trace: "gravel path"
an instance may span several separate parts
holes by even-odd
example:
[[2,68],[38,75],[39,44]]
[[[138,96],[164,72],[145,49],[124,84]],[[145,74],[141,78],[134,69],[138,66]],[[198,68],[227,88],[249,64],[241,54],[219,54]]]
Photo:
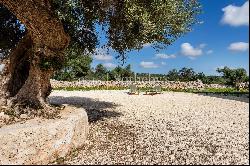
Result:
[[165,93],[152,96],[144,95],[129,95],[124,91],[77,91],[73,92],[59,91],[54,91],[49,98],[52,103],[64,103],[84,107],[88,113],[90,124],[90,130],[88,142],[77,154],[64,162],[67,164],[169,164],[249,164],[249,99],[242,99],[238,97],[229,97],[209,96],[187,93],[163,92]]

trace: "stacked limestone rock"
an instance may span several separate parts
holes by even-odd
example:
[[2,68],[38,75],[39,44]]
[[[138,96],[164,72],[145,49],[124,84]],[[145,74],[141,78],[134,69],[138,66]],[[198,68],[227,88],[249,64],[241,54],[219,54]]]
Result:
[[240,89],[249,89],[249,82],[244,82],[246,83],[240,83],[236,86]]
[[[166,89],[182,90],[189,89],[201,90],[205,88],[217,88],[215,89],[224,88],[228,88],[229,86],[217,84],[203,84],[201,80],[185,82],[175,81],[139,81],[135,82],[131,81],[113,81],[87,80],[69,82],[67,81],[61,81],[51,80],[51,84],[53,88],[57,88],[74,87],[72,88],[81,87],[89,88],[92,87],[100,87],[98,88],[105,87],[116,87],[120,88],[124,87],[128,87],[132,84],[136,85],[140,88],[150,87],[159,86]],[[242,89],[248,89],[249,87],[249,82],[245,83],[241,83],[237,86]]]
[[140,81],[136,82],[128,81],[96,81],[86,80],[70,82],[66,81],[61,81],[51,80],[52,87],[55,88],[75,87],[107,87],[105,86],[112,87],[128,87],[132,84],[134,84],[141,88],[158,86],[158,85],[162,87],[162,88],[171,89],[195,89],[200,90],[207,86],[203,84],[200,80],[196,81],[185,82],[175,81]]
[[205,84],[205,88],[213,88],[217,89],[224,88],[228,88],[229,86],[218,84]]

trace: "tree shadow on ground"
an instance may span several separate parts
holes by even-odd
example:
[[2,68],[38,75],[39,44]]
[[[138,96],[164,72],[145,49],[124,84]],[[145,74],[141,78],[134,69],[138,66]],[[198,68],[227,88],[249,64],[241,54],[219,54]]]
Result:
[[194,93],[202,96],[206,96],[220,98],[229,100],[233,100],[242,102],[249,103],[249,94],[243,94],[235,95],[234,93],[234,95],[227,93],[204,93],[200,92],[198,93]]
[[105,118],[109,118],[122,116],[122,114],[118,112],[109,110],[106,109],[115,109],[118,105],[114,103],[102,101],[94,100],[90,98],[82,97],[78,97],[74,96],[70,97],[56,96],[52,96],[48,98],[49,103],[55,105],[59,105],[66,104],[79,108],[83,108],[86,110],[88,117],[89,123],[93,123],[98,121],[102,121]]

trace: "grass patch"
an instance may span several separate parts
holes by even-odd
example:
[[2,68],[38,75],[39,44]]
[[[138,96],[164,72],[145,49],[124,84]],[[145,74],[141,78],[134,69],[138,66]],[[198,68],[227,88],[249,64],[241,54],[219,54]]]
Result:
[[202,91],[205,92],[213,92],[217,93],[215,92],[220,93],[226,93],[224,92],[231,93],[236,93],[238,92],[241,93],[239,92],[244,93],[249,93],[249,90],[242,90],[244,89],[238,90],[234,88],[208,88]]

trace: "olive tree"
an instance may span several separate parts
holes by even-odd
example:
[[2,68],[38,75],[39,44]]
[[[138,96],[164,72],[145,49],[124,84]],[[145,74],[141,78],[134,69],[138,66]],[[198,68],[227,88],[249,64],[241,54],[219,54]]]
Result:
[[247,75],[247,71],[243,68],[231,69],[229,67],[226,67],[222,68],[218,68],[217,71],[218,73],[222,73],[223,77],[225,80],[227,85],[230,85],[237,88],[238,90],[238,84],[243,82],[247,81],[248,77]]
[[50,93],[51,87],[49,81],[54,72],[60,69],[65,57],[64,51],[69,47],[77,45],[84,52],[93,52],[98,44],[98,26],[102,27],[102,30],[106,32],[106,46],[118,52],[121,60],[126,59],[126,52],[136,49],[139,50],[146,44],[152,44],[156,48],[162,48],[171,44],[178,38],[191,30],[192,26],[197,22],[197,16],[200,12],[200,4],[195,0],[24,0],[0,0],[0,41],[1,51],[6,59],[2,62],[6,65],[1,82],[1,105],[7,105],[13,107],[17,106],[30,107],[35,109],[49,107],[46,102],[46,99]]

